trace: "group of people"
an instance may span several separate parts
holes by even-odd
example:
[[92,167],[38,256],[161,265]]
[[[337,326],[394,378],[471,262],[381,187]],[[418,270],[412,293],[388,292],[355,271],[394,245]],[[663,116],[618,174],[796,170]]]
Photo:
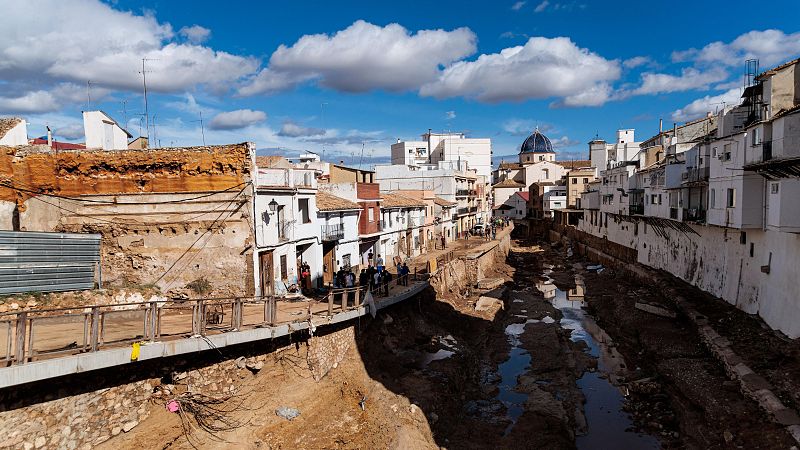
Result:
[[[337,289],[350,288],[358,286],[368,286],[371,292],[375,295],[389,296],[389,285],[394,277],[386,268],[382,256],[378,253],[377,258],[373,258],[373,254],[369,252],[368,259],[368,267],[362,269],[357,279],[355,275],[350,267],[345,267],[336,272],[333,278],[333,287]],[[397,285],[408,285],[408,281],[410,270],[407,264],[396,258],[395,263],[397,270]]]

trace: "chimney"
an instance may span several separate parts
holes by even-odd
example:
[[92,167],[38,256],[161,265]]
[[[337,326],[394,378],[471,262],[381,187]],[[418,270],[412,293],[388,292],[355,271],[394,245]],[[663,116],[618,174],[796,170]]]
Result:
[[49,126],[46,127],[47,131],[47,143],[48,147],[52,147],[52,143],[53,141],[52,136],[52,132]]

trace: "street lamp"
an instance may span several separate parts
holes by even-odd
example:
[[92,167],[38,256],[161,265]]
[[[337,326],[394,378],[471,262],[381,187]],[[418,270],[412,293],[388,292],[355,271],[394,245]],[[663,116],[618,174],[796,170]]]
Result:
[[271,213],[274,213],[276,211],[278,204],[273,198],[268,204],[269,209]]

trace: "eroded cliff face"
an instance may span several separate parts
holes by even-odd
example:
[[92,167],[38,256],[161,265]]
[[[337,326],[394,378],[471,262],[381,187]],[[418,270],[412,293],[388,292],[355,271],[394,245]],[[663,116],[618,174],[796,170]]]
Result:
[[[0,176],[20,188],[65,196],[75,196],[92,194],[180,193],[224,190],[241,184],[248,180],[252,168],[248,143],[230,145],[198,147],[108,151],[96,150],[51,151],[47,146],[0,147]],[[17,192],[3,186],[0,190],[0,200],[24,202],[31,194]]]
[[149,149],[52,151],[48,146],[0,147],[0,229],[89,233],[97,233],[103,235],[101,253],[104,284],[114,286],[155,285],[165,291],[180,289],[188,283],[202,277],[210,281],[216,294],[236,296],[252,294],[252,189],[248,184],[251,178],[253,148],[250,143],[220,146]]

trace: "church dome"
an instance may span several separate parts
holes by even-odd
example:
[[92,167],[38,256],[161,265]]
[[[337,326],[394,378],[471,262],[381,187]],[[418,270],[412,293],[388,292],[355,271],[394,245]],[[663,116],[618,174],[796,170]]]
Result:
[[543,134],[537,128],[523,143],[520,150],[520,154],[527,153],[554,153],[551,141]]

